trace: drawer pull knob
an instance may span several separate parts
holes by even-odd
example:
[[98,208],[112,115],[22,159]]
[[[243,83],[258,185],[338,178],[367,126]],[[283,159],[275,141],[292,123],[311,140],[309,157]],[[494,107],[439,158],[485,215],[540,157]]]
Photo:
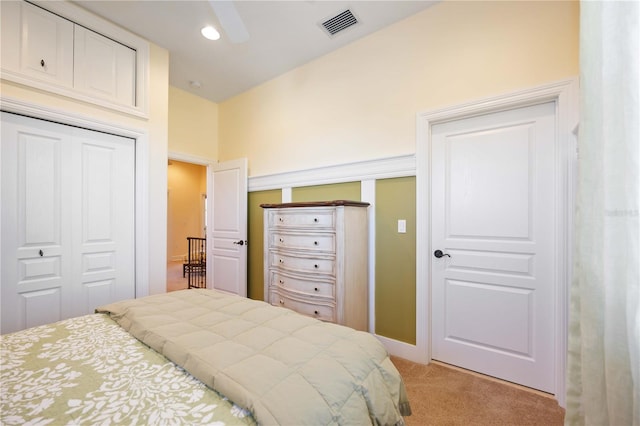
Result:
[[314,267],[315,268],[317,269],[318,268],[318,264],[315,264]]
[[39,250],[39,252],[38,252],[41,258],[42,256],[43,258],[44,253],[43,250]]
[[40,64],[43,68],[45,66],[45,62],[43,58],[42,60],[41,58]]
[[318,218],[317,218],[315,218],[313,219],[316,224],[319,220]]
[[279,261],[281,264],[284,263],[283,259],[279,259]]
[[318,245],[318,241],[314,241],[314,245],[318,246],[316,245]]
[[283,305],[284,305],[284,301],[282,300],[280,300],[279,303]]
[[279,280],[280,284],[284,284],[284,281],[283,280]]
[[319,313],[316,309],[314,312],[315,315],[318,315]]
[[283,241],[284,243],[283,238],[280,238],[279,240],[282,244]]
[[278,220],[281,222],[283,222],[283,218],[281,216]]
[[314,289],[316,292],[319,291],[317,287],[314,288]]

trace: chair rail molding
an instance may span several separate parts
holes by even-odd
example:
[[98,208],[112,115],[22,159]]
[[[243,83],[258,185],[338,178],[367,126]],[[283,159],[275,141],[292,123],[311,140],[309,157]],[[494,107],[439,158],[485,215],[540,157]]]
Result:
[[280,173],[249,177],[249,192],[266,190],[329,184],[348,182],[411,176],[415,176],[416,170],[415,154],[355,162]]

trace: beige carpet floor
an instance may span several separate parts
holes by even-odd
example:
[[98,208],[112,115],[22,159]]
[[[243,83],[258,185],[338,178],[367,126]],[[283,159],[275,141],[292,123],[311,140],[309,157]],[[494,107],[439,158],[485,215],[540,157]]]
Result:
[[[563,424],[564,411],[553,398],[542,393],[528,390],[517,386],[438,364],[423,365],[395,357],[391,358],[403,377],[412,409],[412,415],[405,419],[408,426],[465,426],[469,425],[478,426],[500,425],[511,426],[558,426]],[[182,277],[182,262],[170,262],[167,266],[167,291],[173,291],[187,288],[187,279]]]
[[507,425],[511,426],[540,425],[548,426],[563,425],[564,411],[551,396],[514,385],[436,363],[425,365],[418,364],[396,357],[391,358],[403,377],[412,409],[412,415],[405,419],[408,426],[445,425],[472,425],[476,426],[489,425]]

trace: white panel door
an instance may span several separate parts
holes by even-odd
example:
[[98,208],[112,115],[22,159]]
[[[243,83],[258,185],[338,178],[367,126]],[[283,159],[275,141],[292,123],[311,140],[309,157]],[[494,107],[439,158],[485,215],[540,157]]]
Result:
[[77,177],[72,183],[73,205],[71,226],[74,264],[73,281],[79,286],[73,293],[75,299],[72,315],[91,314],[98,306],[116,301],[135,297],[135,234],[134,225],[135,211],[134,207],[135,193],[135,145],[132,139],[70,127],[73,135],[75,169]]
[[555,254],[554,240],[555,136],[555,102],[454,121],[433,126],[432,131],[432,327],[432,358],[441,361],[548,392],[554,390],[554,331],[555,277],[553,273]]
[[2,113],[2,146],[1,231],[2,251],[1,302],[1,333],[5,333],[59,320],[70,306],[63,303],[66,290],[63,285],[65,278],[70,276],[70,264],[62,261],[70,255],[68,222],[64,219],[70,215],[69,188],[63,183],[63,174],[67,171],[71,136],[63,129],[51,128],[47,122],[36,121],[28,127],[23,117]]
[[208,238],[212,260],[207,262],[207,276],[212,277],[211,286],[218,290],[243,296],[247,295],[247,158],[240,159],[213,165],[213,188],[212,219]]
[[97,306],[135,296],[134,255],[134,144],[132,140],[6,113],[2,113],[2,190],[1,332],[6,333],[83,314],[92,313]]

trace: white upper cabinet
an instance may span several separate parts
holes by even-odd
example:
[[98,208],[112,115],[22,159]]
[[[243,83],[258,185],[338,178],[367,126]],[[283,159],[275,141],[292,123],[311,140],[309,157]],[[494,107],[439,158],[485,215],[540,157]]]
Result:
[[70,21],[48,12],[40,8],[24,3],[16,2],[2,2],[2,67],[41,80],[71,87],[73,80],[73,38],[74,24]]
[[149,45],[146,41],[68,2],[44,2],[43,7],[23,1],[0,1],[2,23],[1,34],[1,78],[7,80],[105,107],[147,118],[148,57]]
[[119,104],[130,105],[135,105],[135,77],[136,55],[135,50],[114,41],[95,32],[76,25],[74,37],[74,50],[75,54],[74,73],[74,87],[78,90],[87,94],[107,99]]

